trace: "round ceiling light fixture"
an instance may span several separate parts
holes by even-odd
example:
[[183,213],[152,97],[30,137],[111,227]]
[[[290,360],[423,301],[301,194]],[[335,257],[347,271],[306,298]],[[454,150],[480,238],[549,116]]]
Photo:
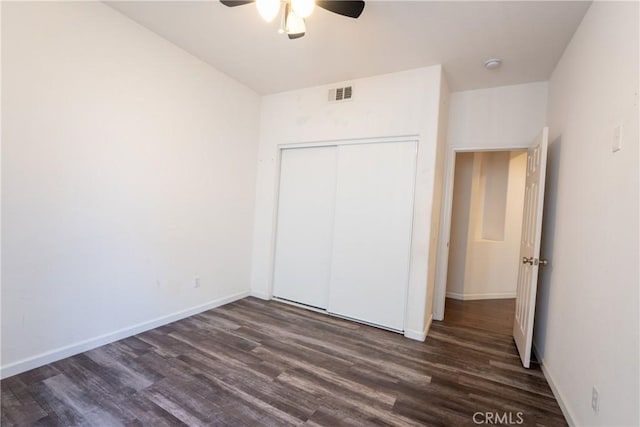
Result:
[[484,67],[488,70],[493,70],[499,68],[502,62],[502,60],[498,58],[492,58],[484,61]]

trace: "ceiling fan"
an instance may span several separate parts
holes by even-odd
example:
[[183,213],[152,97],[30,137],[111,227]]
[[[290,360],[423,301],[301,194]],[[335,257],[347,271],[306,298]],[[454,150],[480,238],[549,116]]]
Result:
[[281,33],[286,33],[290,39],[297,39],[303,37],[306,31],[305,18],[309,17],[316,6],[340,15],[352,18],[358,18],[361,14],[365,6],[365,2],[361,0],[220,0],[220,2],[226,6],[231,7],[239,6],[255,2],[259,13],[267,22],[271,22],[281,11],[281,25],[279,31]]

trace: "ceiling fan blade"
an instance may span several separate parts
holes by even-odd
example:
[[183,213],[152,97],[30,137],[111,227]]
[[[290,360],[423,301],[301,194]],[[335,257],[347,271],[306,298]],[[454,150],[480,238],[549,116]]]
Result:
[[340,15],[353,18],[358,18],[361,14],[364,8],[365,2],[361,0],[317,0],[316,5],[327,10]]
[[253,0],[220,0],[221,3],[226,6],[231,7],[239,6],[247,4],[252,3],[255,1]]
[[292,40],[301,38],[305,35],[304,31],[303,33],[291,34],[287,34],[288,38]]

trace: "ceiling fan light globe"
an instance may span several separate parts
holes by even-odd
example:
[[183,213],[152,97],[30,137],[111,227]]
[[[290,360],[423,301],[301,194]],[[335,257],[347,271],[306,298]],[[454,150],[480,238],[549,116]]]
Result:
[[259,13],[263,19],[267,22],[271,22],[277,16],[280,9],[281,3],[280,5],[280,0],[256,0],[256,6]]
[[291,0],[291,6],[293,11],[298,17],[302,18],[306,18],[310,16],[314,10],[315,6],[315,0]]

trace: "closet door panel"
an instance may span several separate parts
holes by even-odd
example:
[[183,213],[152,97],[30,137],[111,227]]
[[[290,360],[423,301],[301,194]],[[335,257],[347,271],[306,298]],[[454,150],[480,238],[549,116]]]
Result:
[[274,272],[274,296],[319,308],[326,309],[328,304],[336,183],[337,147],[328,147],[287,149],[282,151],[279,194],[278,199],[276,250]]
[[338,147],[337,185],[329,302],[329,312],[400,331],[404,329],[404,322],[409,272],[409,259],[412,224],[415,174],[416,146],[415,142],[350,145]]

